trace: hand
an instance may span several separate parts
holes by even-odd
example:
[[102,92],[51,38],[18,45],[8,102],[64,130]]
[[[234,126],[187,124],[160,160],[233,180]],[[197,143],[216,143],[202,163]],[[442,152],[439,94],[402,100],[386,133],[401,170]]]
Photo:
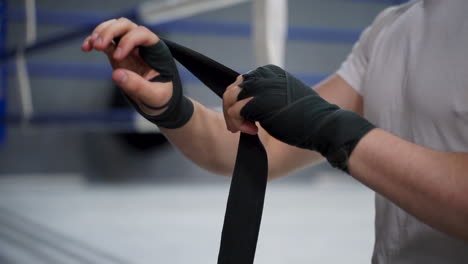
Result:
[[241,109],[253,98],[249,98],[238,101],[238,95],[241,91],[242,88],[238,85],[244,81],[243,75],[239,75],[234,83],[227,87],[225,92],[223,95],[223,111],[226,124],[228,130],[234,133],[240,131],[249,134],[254,135],[258,133],[258,128],[254,122],[245,119],[240,113]]
[[[183,90],[176,65],[169,49],[163,41],[145,27],[139,26],[125,18],[108,20],[96,27],[91,36],[87,37],[82,44],[82,50],[86,52],[96,50],[105,52],[114,70],[112,78],[122,89],[136,109],[141,115],[158,126],[168,128],[178,128],[186,124],[190,119],[193,113],[193,103],[183,95]],[[118,43],[113,42],[117,38],[119,39]]]
[[267,65],[245,74],[240,78],[225,92],[225,109],[227,125],[231,131],[242,130],[248,130],[246,126],[251,126],[253,121],[258,121],[267,132],[278,140],[297,147],[318,151],[329,160],[331,164],[346,171],[348,157],[361,138],[375,127],[365,119],[355,113],[341,109],[337,106],[329,103],[318,95],[315,91],[284,70],[274,65]]
[[[151,82],[149,81],[160,74],[150,67],[140,56],[138,50],[139,46],[149,47],[157,43],[160,39],[155,34],[143,26],[139,26],[124,17],[119,19],[113,19],[102,23],[95,28],[92,34],[85,39],[81,47],[83,51],[88,52],[93,50],[103,51],[107,56],[114,70],[112,77],[116,84],[120,86],[127,96],[145,113],[151,115],[158,115],[165,111],[167,107],[156,110],[152,109],[146,106],[163,106],[169,101],[172,95],[172,82]],[[114,38],[121,38],[117,46],[114,42]]]

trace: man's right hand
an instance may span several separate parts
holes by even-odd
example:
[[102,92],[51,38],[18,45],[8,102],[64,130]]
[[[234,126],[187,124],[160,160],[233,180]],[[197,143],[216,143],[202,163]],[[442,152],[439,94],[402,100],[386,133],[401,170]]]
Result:
[[[150,67],[140,56],[138,50],[138,46],[149,47],[161,41],[156,35],[145,27],[137,25],[131,21],[125,18],[119,18],[106,21],[97,26],[94,30],[92,34],[85,39],[81,47],[83,51],[88,52],[94,50],[105,52],[114,70],[112,77],[118,86],[119,85],[128,97],[135,102],[142,111],[147,114],[153,116],[163,113],[168,107],[156,110],[146,107],[145,105],[157,107],[166,105],[172,97],[173,89],[173,82],[151,82],[149,81],[160,74]],[[113,40],[120,37],[120,42],[116,45]]]

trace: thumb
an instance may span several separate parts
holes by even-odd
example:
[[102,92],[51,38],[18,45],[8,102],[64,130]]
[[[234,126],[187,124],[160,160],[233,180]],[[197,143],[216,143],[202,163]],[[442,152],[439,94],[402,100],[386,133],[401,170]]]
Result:
[[117,85],[130,97],[135,100],[139,107],[146,113],[152,115],[157,115],[163,112],[165,108],[155,110],[150,108],[158,108],[167,104],[172,96],[172,82],[163,83],[159,82],[150,82],[138,74],[132,71],[120,68],[113,71],[112,78]]

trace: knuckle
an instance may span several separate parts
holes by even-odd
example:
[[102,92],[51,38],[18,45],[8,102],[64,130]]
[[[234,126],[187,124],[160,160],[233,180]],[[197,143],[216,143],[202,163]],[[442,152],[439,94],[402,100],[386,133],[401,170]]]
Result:
[[145,41],[144,40],[145,45],[148,45],[153,44],[159,41],[160,40],[158,36],[156,34],[146,27],[141,25],[139,25],[135,28],[135,32],[143,37]]
[[107,24],[113,22],[111,21],[115,21],[115,19],[111,19],[104,21],[99,24],[98,24],[96,28],[102,27],[103,26]]
[[229,90],[226,90],[223,94],[223,102],[227,104],[229,101]]
[[132,21],[125,17],[121,17],[116,21],[122,25],[126,27],[129,27],[134,28],[138,26]]
[[119,19],[118,17],[118,21],[122,23],[126,23],[131,22],[130,20],[124,17],[120,17]]
[[97,32],[101,31],[109,25],[116,21],[115,17],[114,19],[111,19],[104,22],[100,24],[95,28],[94,32],[99,33]]
[[238,85],[234,85],[230,90],[230,94],[232,98],[236,98],[238,93],[240,93],[241,89],[242,88]]
[[148,28],[145,28],[147,27],[141,25],[137,25],[135,29],[135,30],[143,32],[147,33],[145,32],[149,32]]

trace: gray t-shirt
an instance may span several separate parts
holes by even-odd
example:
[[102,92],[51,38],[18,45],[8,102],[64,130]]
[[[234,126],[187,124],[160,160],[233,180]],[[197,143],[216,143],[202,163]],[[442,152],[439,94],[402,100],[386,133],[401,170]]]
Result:
[[[425,147],[443,151],[468,152],[468,0],[415,0],[406,4],[386,9],[377,17],[372,25],[364,31],[348,58],[337,72],[344,79],[364,98],[364,113],[367,118],[379,127],[404,139]],[[372,263],[468,263],[468,243],[448,236],[426,225],[385,198],[376,193],[375,244]]]

